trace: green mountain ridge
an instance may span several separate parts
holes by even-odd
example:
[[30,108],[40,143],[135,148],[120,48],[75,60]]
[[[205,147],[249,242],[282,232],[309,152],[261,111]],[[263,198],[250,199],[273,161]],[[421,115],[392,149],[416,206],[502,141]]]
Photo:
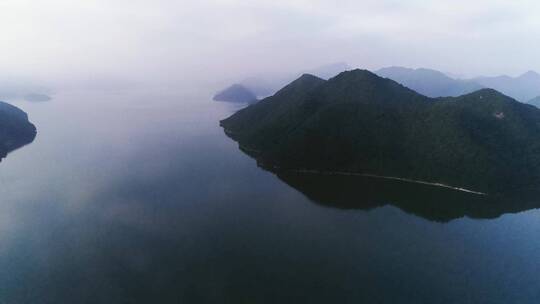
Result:
[[428,98],[389,79],[382,78],[366,70],[355,70],[342,73],[326,81],[314,76],[304,75],[275,94],[234,114],[220,123],[229,135],[266,167],[282,170],[296,170],[300,169],[384,175],[443,184],[489,193],[497,193],[540,184],[540,111],[532,106],[523,104],[492,89],[483,89],[460,97]]

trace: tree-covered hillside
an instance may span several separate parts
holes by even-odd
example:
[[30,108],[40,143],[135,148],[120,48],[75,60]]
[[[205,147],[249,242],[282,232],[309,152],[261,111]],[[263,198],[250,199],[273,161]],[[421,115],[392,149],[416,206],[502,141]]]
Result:
[[244,148],[254,154],[263,165],[282,170],[293,169],[350,172],[391,176],[451,185],[489,193],[501,192],[521,187],[540,184],[540,110],[518,102],[492,89],[484,89],[455,98],[441,98],[433,99],[419,94],[391,80],[382,78],[368,71],[355,70],[343,73],[327,81],[308,75],[304,75],[271,97],[240,111],[221,122],[228,134]]

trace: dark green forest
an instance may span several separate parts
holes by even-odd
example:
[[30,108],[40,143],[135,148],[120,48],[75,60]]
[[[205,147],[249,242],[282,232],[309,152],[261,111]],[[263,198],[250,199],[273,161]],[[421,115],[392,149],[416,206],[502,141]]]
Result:
[[228,135],[238,142],[242,148],[254,155],[261,165],[276,170],[296,170],[300,169],[362,173],[398,177],[444,184],[490,193],[508,192],[525,187],[540,186],[540,110],[530,105],[523,104],[492,89],[482,89],[460,97],[428,98],[393,81],[364,70],[346,71],[327,81],[311,75],[304,75],[271,96],[238,112],[221,122]]

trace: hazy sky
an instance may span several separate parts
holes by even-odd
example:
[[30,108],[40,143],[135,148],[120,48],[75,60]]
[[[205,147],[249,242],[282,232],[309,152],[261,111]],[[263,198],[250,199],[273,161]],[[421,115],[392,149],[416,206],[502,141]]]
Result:
[[423,1],[419,0],[359,0],[353,1],[309,0],[179,0],[0,0],[0,70],[3,74],[54,80],[60,82],[92,81],[119,82],[142,81],[175,83],[195,81],[212,83],[216,80],[233,79],[256,74],[301,70],[342,60],[352,66],[372,69],[392,65],[434,68],[453,73],[470,75],[485,74],[516,74],[532,69],[540,71],[540,22],[538,1],[474,0]]

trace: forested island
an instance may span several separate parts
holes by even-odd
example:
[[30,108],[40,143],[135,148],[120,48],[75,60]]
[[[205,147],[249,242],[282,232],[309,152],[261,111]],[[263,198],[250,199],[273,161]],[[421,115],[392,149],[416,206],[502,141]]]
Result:
[[305,74],[270,97],[239,111],[221,122],[227,134],[239,143],[241,148],[257,159],[260,165],[277,172],[295,172],[373,175],[440,185],[481,194],[498,194],[523,188],[540,186],[540,109],[521,103],[492,89],[483,89],[457,97],[431,98],[420,94],[392,80],[380,77],[366,70],[354,70],[342,73],[327,81],[311,75]]

